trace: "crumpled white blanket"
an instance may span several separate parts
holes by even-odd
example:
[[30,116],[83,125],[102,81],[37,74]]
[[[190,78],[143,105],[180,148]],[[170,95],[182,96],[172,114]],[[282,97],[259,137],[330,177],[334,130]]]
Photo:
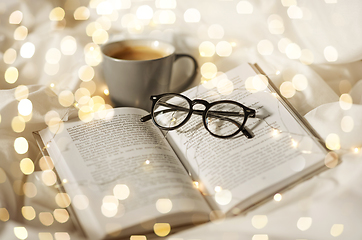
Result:
[[[362,195],[362,154],[360,150],[362,145],[362,33],[360,25],[362,21],[362,3],[358,0],[344,2],[336,0],[313,1],[301,0],[242,1],[234,0],[175,0],[176,8],[172,8],[176,18],[173,24],[161,24],[153,29],[145,27],[142,33],[133,33],[121,25],[121,17],[128,13],[134,13],[140,5],[149,5],[156,11],[155,3],[160,1],[130,1],[131,9],[120,10],[120,19],[113,23],[109,31],[109,40],[131,37],[154,37],[175,43],[178,52],[187,52],[197,57],[200,65],[206,62],[214,62],[219,71],[226,71],[244,62],[257,62],[278,86],[292,78],[296,74],[303,74],[308,80],[308,89],[298,92],[289,100],[312,125],[324,139],[331,133],[338,134],[341,148],[338,152],[341,160],[339,165],[301,184],[284,194],[281,202],[270,202],[242,216],[206,224],[170,237],[170,239],[315,239],[361,239]],[[46,212],[51,213],[58,207],[54,201],[55,190],[42,184],[41,177],[36,171],[28,176],[21,172],[19,165],[22,158],[39,159],[39,151],[32,136],[32,132],[47,127],[44,118],[49,111],[55,111],[64,117],[68,110],[59,104],[56,94],[65,89],[75,91],[79,86],[78,69],[85,64],[83,48],[92,40],[86,33],[86,26],[98,18],[96,10],[91,8],[89,20],[75,21],[72,17],[75,8],[82,5],[89,6],[89,1],[64,1],[39,0],[35,1],[5,0],[0,3],[0,187],[0,239],[19,239],[19,227],[26,227],[26,239],[84,239],[71,220],[64,223],[56,221],[48,227],[39,222],[39,213]],[[14,132],[11,125],[14,117],[18,115],[18,100],[14,97],[18,85],[27,85],[29,92],[28,99],[32,102],[33,110],[31,119],[21,133]],[[72,55],[62,55],[58,63],[59,69],[55,76],[44,72],[46,51],[51,48],[60,48],[62,39],[67,36],[73,36],[78,45]],[[207,58],[199,56],[198,47],[202,41],[218,42],[222,40],[237,43],[229,57],[212,56]],[[297,59],[292,59],[279,50],[282,38],[288,38],[302,49],[309,49],[315,58],[310,65],[303,64]],[[59,23],[49,20],[49,12],[59,5],[66,9],[66,28],[61,28]],[[14,149],[14,140],[19,137],[27,138],[29,149],[26,154],[18,154]],[[20,73],[16,83],[10,84],[5,81],[5,71],[10,66],[16,67]],[[222,26],[224,33],[221,39],[210,38],[207,31],[213,23]],[[199,22],[189,23],[184,21],[185,13],[190,8],[197,9],[201,17]],[[342,93],[349,93],[354,102],[347,111],[340,108],[339,98]],[[27,41],[35,45],[35,54],[30,58],[21,57],[21,48]],[[96,73],[94,79],[98,88],[96,93],[101,94],[105,86],[102,79],[100,66],[94,66]],[[25,182],[33,183],[38,193],[31,198],[23,194],[22,187]],[[27,26],[28,34],[24,40],[15,40],[13,33],[18,26]],[[36,214],[34,220],[25,220],[22,214],[22,206],[32,206]],[[280,34],[271,34],[270,25],[273,19],[279,19],[284,29]],[[353,128],[349,132],[342,131],[341,120],[346,116],[353,118]],[[10,24],[9,17],[17,9],[23,13],[22,23]],[[260,52],[258,43],[267,39],[274,49],[271,53]],[[266,225],[257,229],[253,224],[254,216],[267,216]],[[11,47],[17,54],[16,60],[11,63],[4,59],[5,53]],[[238,6],[249,2],[253,8],[251,14],[241,14]],[[292,19],[293,10],[297,15],[303,13],[303,19]],[[55,84],[52,90],[48,86]],[[350,83],[345,87],[346,80]]]

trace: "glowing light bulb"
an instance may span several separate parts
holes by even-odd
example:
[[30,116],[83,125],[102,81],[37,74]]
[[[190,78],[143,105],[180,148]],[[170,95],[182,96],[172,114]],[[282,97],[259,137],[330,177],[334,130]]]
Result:
[[280,132],[278,129],[273,129],[272,134],[274,137],[278,136]]
[[216,186],[214,190],[216,191],[214,192],[219,192],[223,189],[219,186]]

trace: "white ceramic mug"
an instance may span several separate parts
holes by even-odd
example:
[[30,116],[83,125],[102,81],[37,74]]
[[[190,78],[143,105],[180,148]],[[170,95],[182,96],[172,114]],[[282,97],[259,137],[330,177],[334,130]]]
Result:
[[[139,39],[126,40],[108,43],[101,47],[103,58],[102,66],[103,70],[103,74],[105,81],[108,86],[111,100],[117,106],[126,106],[142,108],[149,111],[151,108],[150,96],[167,92],[180,92],[186,89],[192,82],[197,74],[198,66],[197,61],[191,56],[187,54],[176,54],[174,46],[168,43],[157,40]],[[170,89],[172,69],[175,61],[182,57],[186,57],[191,59],[193,63],[193,68],[191,76],[187,79],[183,80],[183,84],[177,84],[180,86],[176,89]]]

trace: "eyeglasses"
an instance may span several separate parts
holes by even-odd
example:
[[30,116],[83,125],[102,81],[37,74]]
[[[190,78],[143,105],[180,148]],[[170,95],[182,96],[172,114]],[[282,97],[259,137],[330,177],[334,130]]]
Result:
[[[248,138],[252,138],[253,134],[246,128],[244,126],[249,117],[254,118],[256,111],[241,104],[235,101],[229,100],[223,100],[210,103],[204,100],[200,99],[191,100],[183,95],[175,93],[164,93],[166,94],[155,95],[150,98],[153,102],[150,114],[140,118],[141,122],[145,122],[151,119],[156,126],[163,130],[174,130],[182,126],[191,118],[192,114],[202,115],[203,125],[212,136],[220,138],[229,138],[234,136],[241,132]],[[192,108],[197,104],[201,104],[205,106],[205,110],[196,110]]]

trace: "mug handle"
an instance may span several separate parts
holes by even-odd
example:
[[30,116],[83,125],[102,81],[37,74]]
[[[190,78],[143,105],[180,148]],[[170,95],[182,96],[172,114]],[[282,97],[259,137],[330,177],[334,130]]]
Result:
[[180,86],[175,89],[174,91],[177,92],[181,92],[185,91],[188,87],[189,86],[191,85],[195,78],[197,74],[198,70],[198,64],[195,58],[190,55],[186,54],[176,54],[175,56],[175,60],[173,61],[176,61],[181,58],[184,57],[190,58],[193,62],[193,64],[194,66],[192,75]]

